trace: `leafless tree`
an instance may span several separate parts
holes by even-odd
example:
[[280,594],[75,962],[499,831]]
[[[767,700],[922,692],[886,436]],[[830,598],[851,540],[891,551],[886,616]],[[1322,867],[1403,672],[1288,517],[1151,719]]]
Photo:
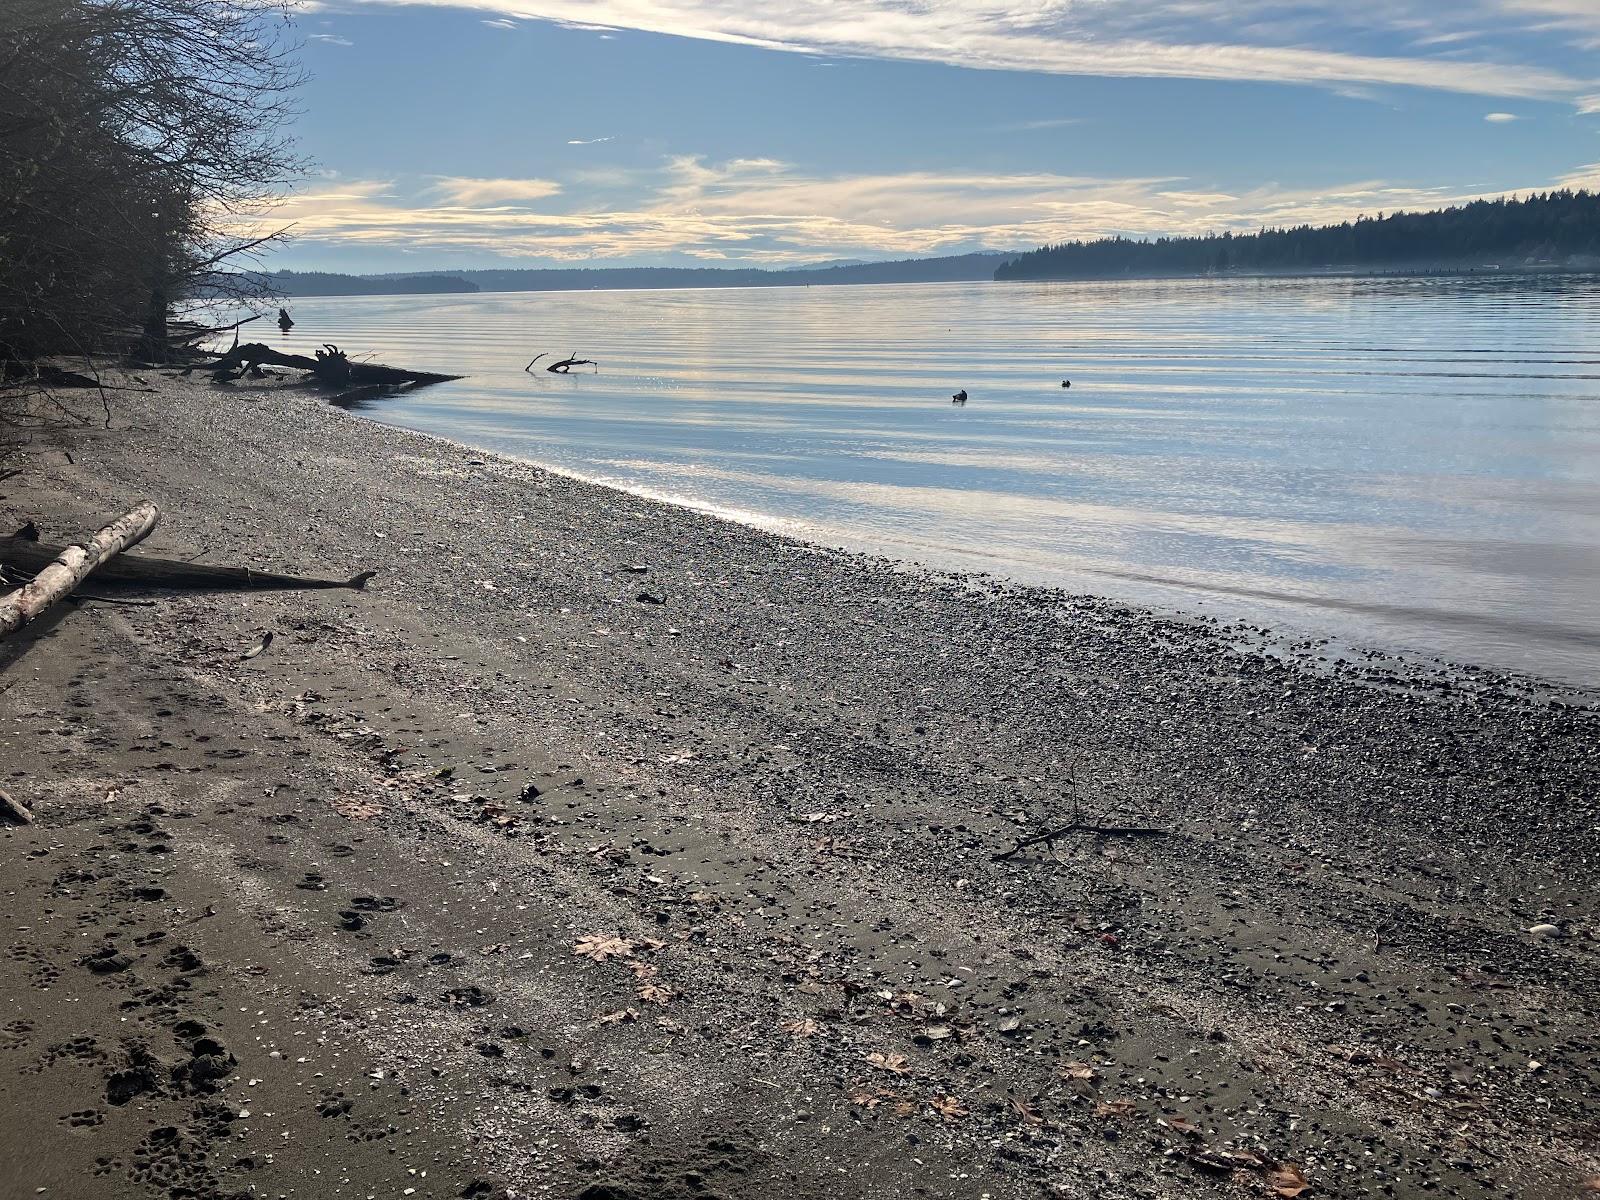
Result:
[[294,89],[301,80],[284,0],[3,0],[0,4],[0,359],[11,373],[42,354],[101,350],[114,341],[141,341],[147,357],[165,353],[168,308],[177,297],[250,287],[253,276],[238,264],[276,235],[264,221],[273,200],[300,170],[287,134]]

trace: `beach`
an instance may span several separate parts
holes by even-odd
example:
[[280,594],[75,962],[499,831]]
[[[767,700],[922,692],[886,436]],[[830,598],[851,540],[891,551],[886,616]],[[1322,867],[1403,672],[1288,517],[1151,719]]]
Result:
[[141,371],[156,391],[110,393],[111,427],[38,436],[0,484],[0,519],[69,541],[147,497],[164,515],[140,553],[337,578],[375,569],[368,590],[214,593],[85,587],[154,605],[65,604],[0,647],[0,784],[37,816],[2,835],[8,870],[0,1117],[13,1132],[7,1196],[798,1197],[1582,1196],[1600,1186],[1600,949],[1593,905],[1600,874],[1600,727],[1594,695],[1481,668],[1344,652],[1258,630],[822,548],[338,411],[311,392],[271,384],[225,387]]

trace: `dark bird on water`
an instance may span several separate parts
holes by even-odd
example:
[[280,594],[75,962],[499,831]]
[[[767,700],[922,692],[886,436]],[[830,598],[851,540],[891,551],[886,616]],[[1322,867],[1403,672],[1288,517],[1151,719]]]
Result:
[[968,398],[966,390],[963,389],[952,395],[952,402],[956,404],[965,404]]
[[1069,388],[1072,386],[1070,380],[1063,379],[1061,383],[1061,388]]

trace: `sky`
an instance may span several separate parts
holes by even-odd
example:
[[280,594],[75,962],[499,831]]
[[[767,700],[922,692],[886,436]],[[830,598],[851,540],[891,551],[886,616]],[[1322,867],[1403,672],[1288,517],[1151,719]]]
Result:
[[1076,238],[1186,234],[1325,221],[1559,186],[1600,185],[1600,0],[782,0],[300,0],[293,27],[308,74],[295,131],[313,169],[270,219],[293,232],[270,266],[374,273],[481,267],[674,265],[770,267],[1020,249]]

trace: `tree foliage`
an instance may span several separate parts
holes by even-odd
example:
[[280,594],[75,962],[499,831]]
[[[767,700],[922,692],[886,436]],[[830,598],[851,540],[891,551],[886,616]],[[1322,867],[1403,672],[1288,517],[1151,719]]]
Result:
[[0,0],[0,362],[22,362],[48,353],[89,352],[130,335],[144,335],[148,353],[163,346],[168,302],[201,285],[215,293],[246,277],[228,266],[262,239],[249,225],[298,170],[285,132],[292,90],[299,81],[286,13],[277,0]]
[[1524,265],[1600,257],[1600,195],[1586,191],[1561,190],[1515,198],[1480,201],[1432,212],[1383,214],[1331,226],[1264,229],[1255,234],[1136,240],[1117,238],[1052,245],[1025,254],[996,270],[996,279],[1105,278],[1134,275],[1183,275],[1230,271],[1292,271],[1385,266]]

